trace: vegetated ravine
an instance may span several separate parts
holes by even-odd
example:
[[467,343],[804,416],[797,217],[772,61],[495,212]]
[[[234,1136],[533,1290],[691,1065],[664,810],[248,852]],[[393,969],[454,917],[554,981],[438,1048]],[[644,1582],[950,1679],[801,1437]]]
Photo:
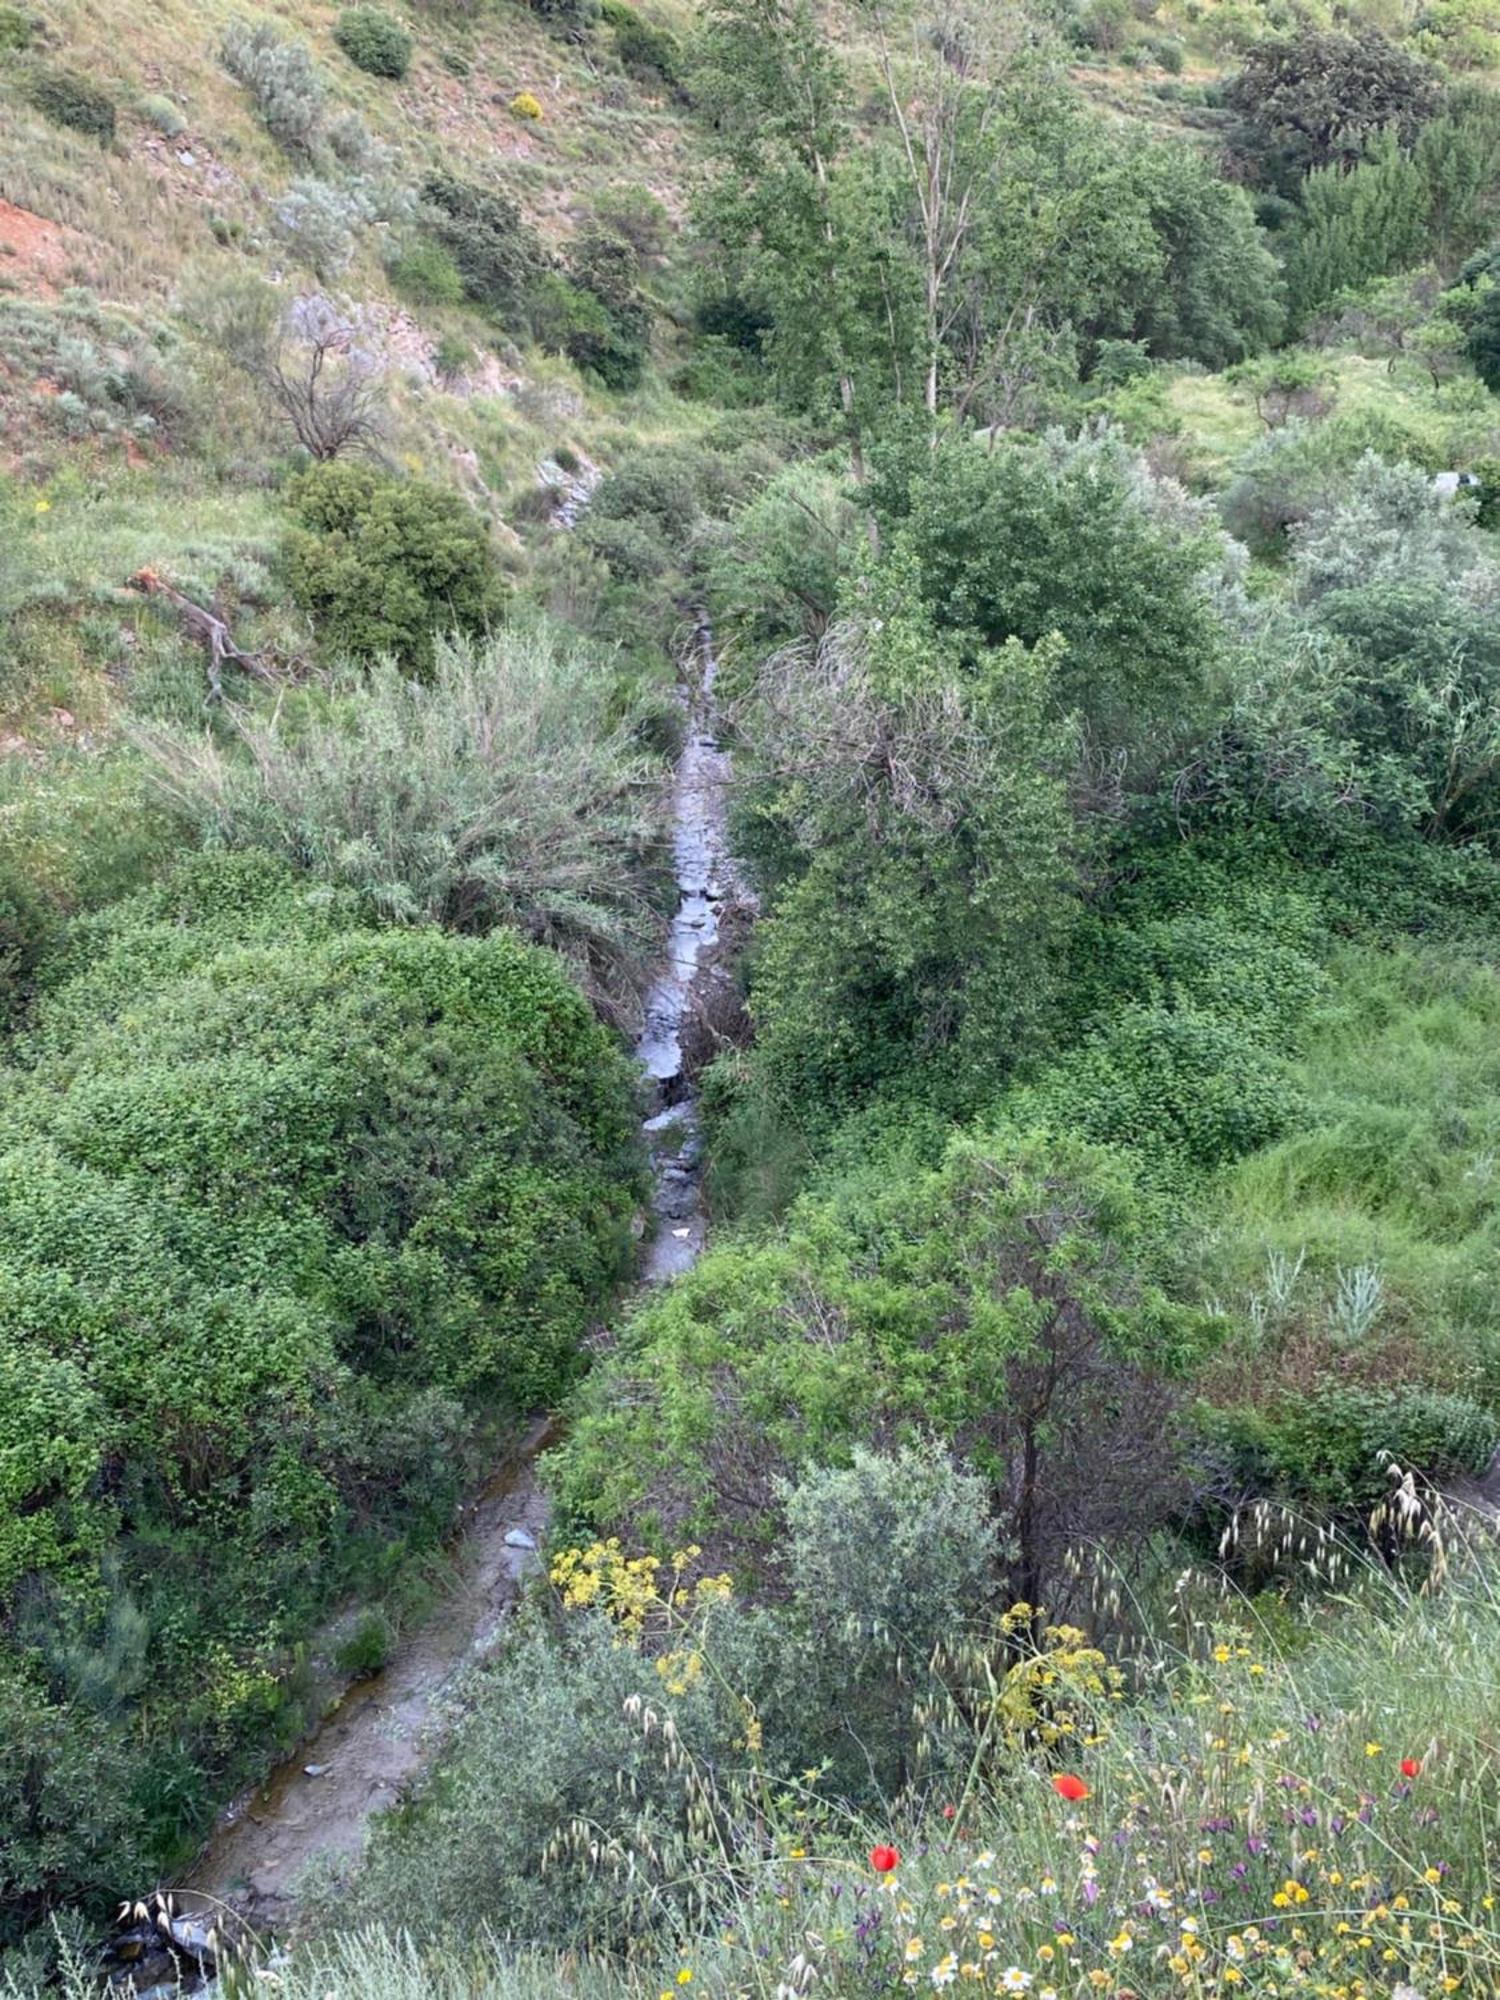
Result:
[[[442,1599],[381,1672],[351,1687],[312,1735],[259,1788],[227,1811],[182,1885],[184,1908],[229,1906],[258,1929],[283,1927],[295,1914],[298,1881],[314,1863],[358,1853],[373,1815],[390,1807],[433,1758],[442,1737],[443,1696],[459,1674],[493,1649],[545,1526],[546,1504],[534,1477],[534,1462],[554,1433],[551,1420],[540,1420],[474,1503],[452,1550],[453,1577]],[[677,903],[664,964],[649,993],[637,1055],[650,1086],[645,1133],[651,1157],[656,1228],[642,1271],[647,1283],[666,1282],[690,1268],[705,1242],[706,1219],[701,1192],[702,1151],[695,1088],[684,1057],[684,1033],[711,970],[707,954],[717,937],[721,907],[734,886],[727,837],[728,756],[718,743],[713,636],[706,619],[697,626],[690,651],[687,730],[671,793]]]

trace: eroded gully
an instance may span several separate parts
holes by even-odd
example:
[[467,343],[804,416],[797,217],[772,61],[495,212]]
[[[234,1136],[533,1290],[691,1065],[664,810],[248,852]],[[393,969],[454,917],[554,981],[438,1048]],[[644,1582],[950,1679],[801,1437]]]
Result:
[[[314,1731],[260,1788],[227,1810],[181,1887],[181,1905],[207,1912],[229,1906],[258,1929],[283,1929],[295,1921],[299,1880],[318,1862],[357,1854],[374,1815],[392,1806],[430,1763],[441,1744],[447,1695],[460,1674],[494,1650],[545,1527],[546,1504],[534,1477],[534,1462],[553,1434],[551,1422],[539,1421],[467,1513],[452,1549],[453,1579],[436,1608],[404,1640],[382,1672],[349,1688]],[[695,1088],[684,1062],[684,1037],[710,968],[723,904],[734,888],[727,833],[728,758],[718,741],[713,640],[706,623],[696,630],[687,673],[687,729],[671,795],[678,905],[671,924],[666,958],[647,998],[644,1027],[635,1051],[650,1088],[644,1133],[651,1153],[655,1231],[644,1258],[643,1282],[665,1283],[690,1268],[704,1245],[706,1221],[701,1192],[702,1150]]]

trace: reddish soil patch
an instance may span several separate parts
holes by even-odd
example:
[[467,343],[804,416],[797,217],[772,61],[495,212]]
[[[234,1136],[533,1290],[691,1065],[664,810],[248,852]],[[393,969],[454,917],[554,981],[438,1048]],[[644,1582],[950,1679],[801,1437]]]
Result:
[[85,240],[78,232],[0,199],[0,278],[31,297],[50,298],[71,281],[71,272],[85,246]]

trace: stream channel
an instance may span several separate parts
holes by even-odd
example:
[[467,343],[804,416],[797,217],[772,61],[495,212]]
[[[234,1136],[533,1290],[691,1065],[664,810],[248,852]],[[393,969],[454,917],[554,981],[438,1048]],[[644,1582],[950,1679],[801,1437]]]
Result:
[[[555,1434],[553,1423],[537,1421],[468,1510],[452,1547],[453,1579],[437,1607],[407,1636],[383,1671],[350,1687],[312,1734],[257,1789],[228,1808],[176,1893],[184,1930],[229,1907],[259,1932],[283,1929],[295,1918],[298,1880],[313,1862],[358,1853],[373,1815],[392,1806],[431,1762],[441,1742],[445,1697],[459,1675],[493,1650],[545,1527],[546,1504],[534,1477],[534,1461]],[[718,742],[713,637],[705,622],[696,629],[688,659],[687,734],[675,773],[672,807],[678,905],[671,925],[666,959],[648,994],[637,1056],[649,1086],[645,1135],[650,1152],[655,1230],[644,1259],[643,1282],[665,1283],[690,1268],[704,1245],[706,1221],[701,1194],[702,1147],[694,1086],[685,1072],[682,1039],[704,981],[723,903],[734,889],[727,837],[728,758]]]

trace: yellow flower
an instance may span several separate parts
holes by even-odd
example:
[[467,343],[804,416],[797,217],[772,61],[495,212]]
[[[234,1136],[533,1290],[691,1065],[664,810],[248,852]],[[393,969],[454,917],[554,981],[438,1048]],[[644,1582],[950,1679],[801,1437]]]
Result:
[[44,498],[38,500],[35,504],[35,512],[40,515],[51,510],[51,502]]
[[1364,1753],[1368,1758],[1377,1756],[1382,1753],[1383,1747],[1379,1742],[1365,1742]]
[[677,1983],[679,1987],[685,1986],[691,1983],[694,1975],[689,1967],[684,1967],[677,1973]]

